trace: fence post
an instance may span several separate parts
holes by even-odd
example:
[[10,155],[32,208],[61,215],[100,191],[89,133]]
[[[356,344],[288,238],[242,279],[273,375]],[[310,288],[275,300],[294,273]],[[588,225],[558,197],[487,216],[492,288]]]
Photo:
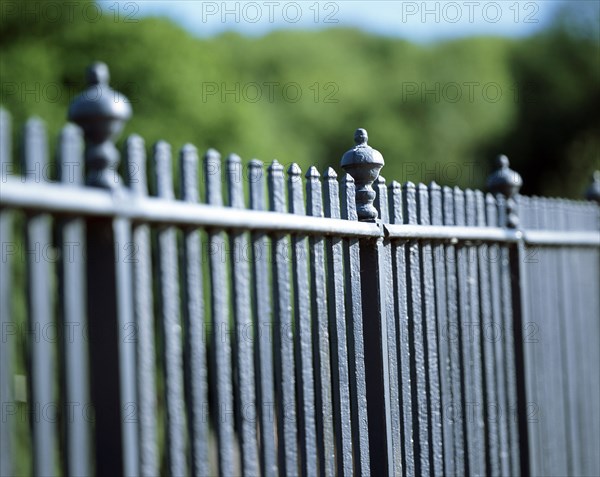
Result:
[[[369,427],[369,448],[371,468],[371,475],[388,475],[393,472],[394,467],[392,443],[391,412],[388,361],[386,309],[387,290],[387,271],[382,233],[380,238],[360,239],[360,277],[362,286],[361,290],[367,396],[367,411]],[[378,214],[373,204],[376,195],[372,186],[384,164],[383,156],[367,144],[368,135],[365,129],[357,129],[354,136],[356,146],[345,153],[341,161],[342,168],[355,179],[356,191],[356,208],[359,221],[374,222],[382,228],[381,222],[377,218]]]
[[[86,222],[87,261],[86,266],[88,331],[89,339],[91,395],[95,416],[95,475],[139,475],[135,359],[136,326],[133,316],[131,272],[126,255],[131,244],[131,226],[125,218],[89,218]],[[70,104],[69,119],[83,128],[85,139],[86,185],[111,190],[117,200],[122,192],[122,180],[117,172],[120,156],[114,143],[131,113],[130,103],[125,97],[108,87],[109,71],[104,63],[94,63],[87,70],[88,88]]]
[[[512,323],[507,323],[505,330],[513,330],[512,336],[507,336],[508,341],[506,345],[507,359],[514,358],[514,364],[516,384],[516,416],[518,424],[518,437],[514,435],[511,444],[511,456],[520,448],[519,469],[515,468],[517,463],[513,463],[512,475],[529,475],[529,445],[527,424],[526,369],[526,362],[523,334],[523,323],[527,323],[527,282],[521,266],[525,261],[526,253],[524,240],[520,240],[517,244],[508,249],[508,262],[510,269],[510,285],[509,289],[512,315]],[[505,210],[504,217],[499,217],[499,225],[512,229],[520,228],[517,203],[518,194],[523,182],[519,174],[509,168],[509,159],[501,154],[496,161],[496,170],[488,177],[487,188],[492,194],[503,196],[505,200]],[[515,438],[520,442],[514,442]]]

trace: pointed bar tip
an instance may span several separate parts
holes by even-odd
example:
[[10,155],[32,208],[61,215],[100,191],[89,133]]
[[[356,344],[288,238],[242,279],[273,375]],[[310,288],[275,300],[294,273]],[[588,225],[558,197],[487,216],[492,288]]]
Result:
[[306,178],[309,179],[318,179],[320,178],[320,174],[318,170],[315,166],[311,166],[307,171],[305,175]]

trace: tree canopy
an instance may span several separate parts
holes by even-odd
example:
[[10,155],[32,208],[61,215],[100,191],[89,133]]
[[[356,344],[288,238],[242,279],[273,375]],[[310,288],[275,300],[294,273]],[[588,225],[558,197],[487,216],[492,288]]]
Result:
[[[512,167],[524,175],[524,193],[580,197],[592,170],[600,165],[600,69],[598,40],[561,19],[542,33],[523,39],[476,37],[423,45],[342,28],[319,31],[280,31],[254,39],[230,33],[207,39],[197,39],[167,19],[115,17],[112,12],[98,9],[92,2],[52,2],[55,10],[43,13],[43,2],[36,2],[38,11],[16,7],[0,16],[0,102],[13,116],[17,125],[33,113],[43,118],[53,138],[65,122],[68,102],[84,88],[83,68],[97,59],[109,64],[112,86],[131,98],[134,114],[124,133],[140,133],[148,144],[163,138],[177,148],[189,141],[202,150],[213,146],[223,153],[236,152],[245,160],[255,157],[267,162],[275,158],[285,164],[296,162],[304,169],[313,164],[339,168],[339,158],[351,146],[355,127],[367,128],[371,145],[383,153],[386,163],[383,173],[387,178],[483,188],[493,157],[502,152],[510,157]],[[57,14],[62,3],[71,5]]]

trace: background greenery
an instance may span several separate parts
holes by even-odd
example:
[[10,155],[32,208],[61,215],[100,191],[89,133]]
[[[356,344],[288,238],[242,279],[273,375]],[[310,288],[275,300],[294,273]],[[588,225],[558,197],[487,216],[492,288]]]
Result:
[[[565,8],[548,30],[524,39],[478,37],[421,45],[398,39],[374,36],[351,29],[334,29],[315,32],[284,31],[253,39],[230,33],[208,39],[197,39],[166,19],[145,17],[132,24],[105,11],[99,20],[90,22],[81,14],[86,2],[75,2],[74,15],[52,22],[36,17],[14,14],[0,17],[0,102],[11,112],[18,126],[33,113],[44,119],[53,138],[65,121],[68,102],[84,88],[83,68],[94,60],[103,60],[111,66],[111,85],[133,101],[134,116],[124,133],[140,133],[148,144],[166,138],[176,148],[190,141],[202,150],[212,146],[224,153],[235,151],[245,160],[255,157],[268,162],[274,158],[285,164],[297,162],[304,169],[313,164],[338,167],[340,157],[351,145],[354,128],[363,126],[369,131],[371,144],[382,152],[387,162],[383,172],[387,179],[420,181],[482,188],[494,157],[505,152],[511,159],[511,165],[524,176],[523,193],[580,197],[600,159],[600,48],[589,22],[598,24],[597,12],[591,17]],[[296,91],[292,86],[284,93],[283,86],[295,82],[303,93],[299,101],[293,101]],[[263,96],[257,102],[250,101],[257,93],[251,82],[261,85]],[[240,90],[239,100],[231,93],[222,98],[223,89]],[[275,82],[273,101],[269,99],[267,82]],[[219,91],[210,97],[202,94],[215,84]],[[437,85],[441,94],[426,93]],[[468,83],[476,83],[470,98]],[[457,84],[463,96],[456,101]]]

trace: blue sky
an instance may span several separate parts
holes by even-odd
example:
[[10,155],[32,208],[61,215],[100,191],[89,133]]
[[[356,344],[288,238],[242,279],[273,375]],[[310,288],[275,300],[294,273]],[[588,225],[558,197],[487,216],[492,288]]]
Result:
[[357,27],[372,33],[409,39],[413,41],[421,42],[483,34],[516,37],[529,35],[547,26],[564,0],[552,0],[532,1],[527,0],[401,1],[390,0],[384,1],[287,1],[283,0],[247,1],[219,1],[175,0],[171,1],[141,0],[116,2],[108,0],[99,2],[105,10],[122,16],[133,15],[139,17],[160,15],[168,17],[196,36],[205,37],[228,31],[233,31],[248,35],[262,35],[274,30],[289,29],[319,29],[335,27]]

